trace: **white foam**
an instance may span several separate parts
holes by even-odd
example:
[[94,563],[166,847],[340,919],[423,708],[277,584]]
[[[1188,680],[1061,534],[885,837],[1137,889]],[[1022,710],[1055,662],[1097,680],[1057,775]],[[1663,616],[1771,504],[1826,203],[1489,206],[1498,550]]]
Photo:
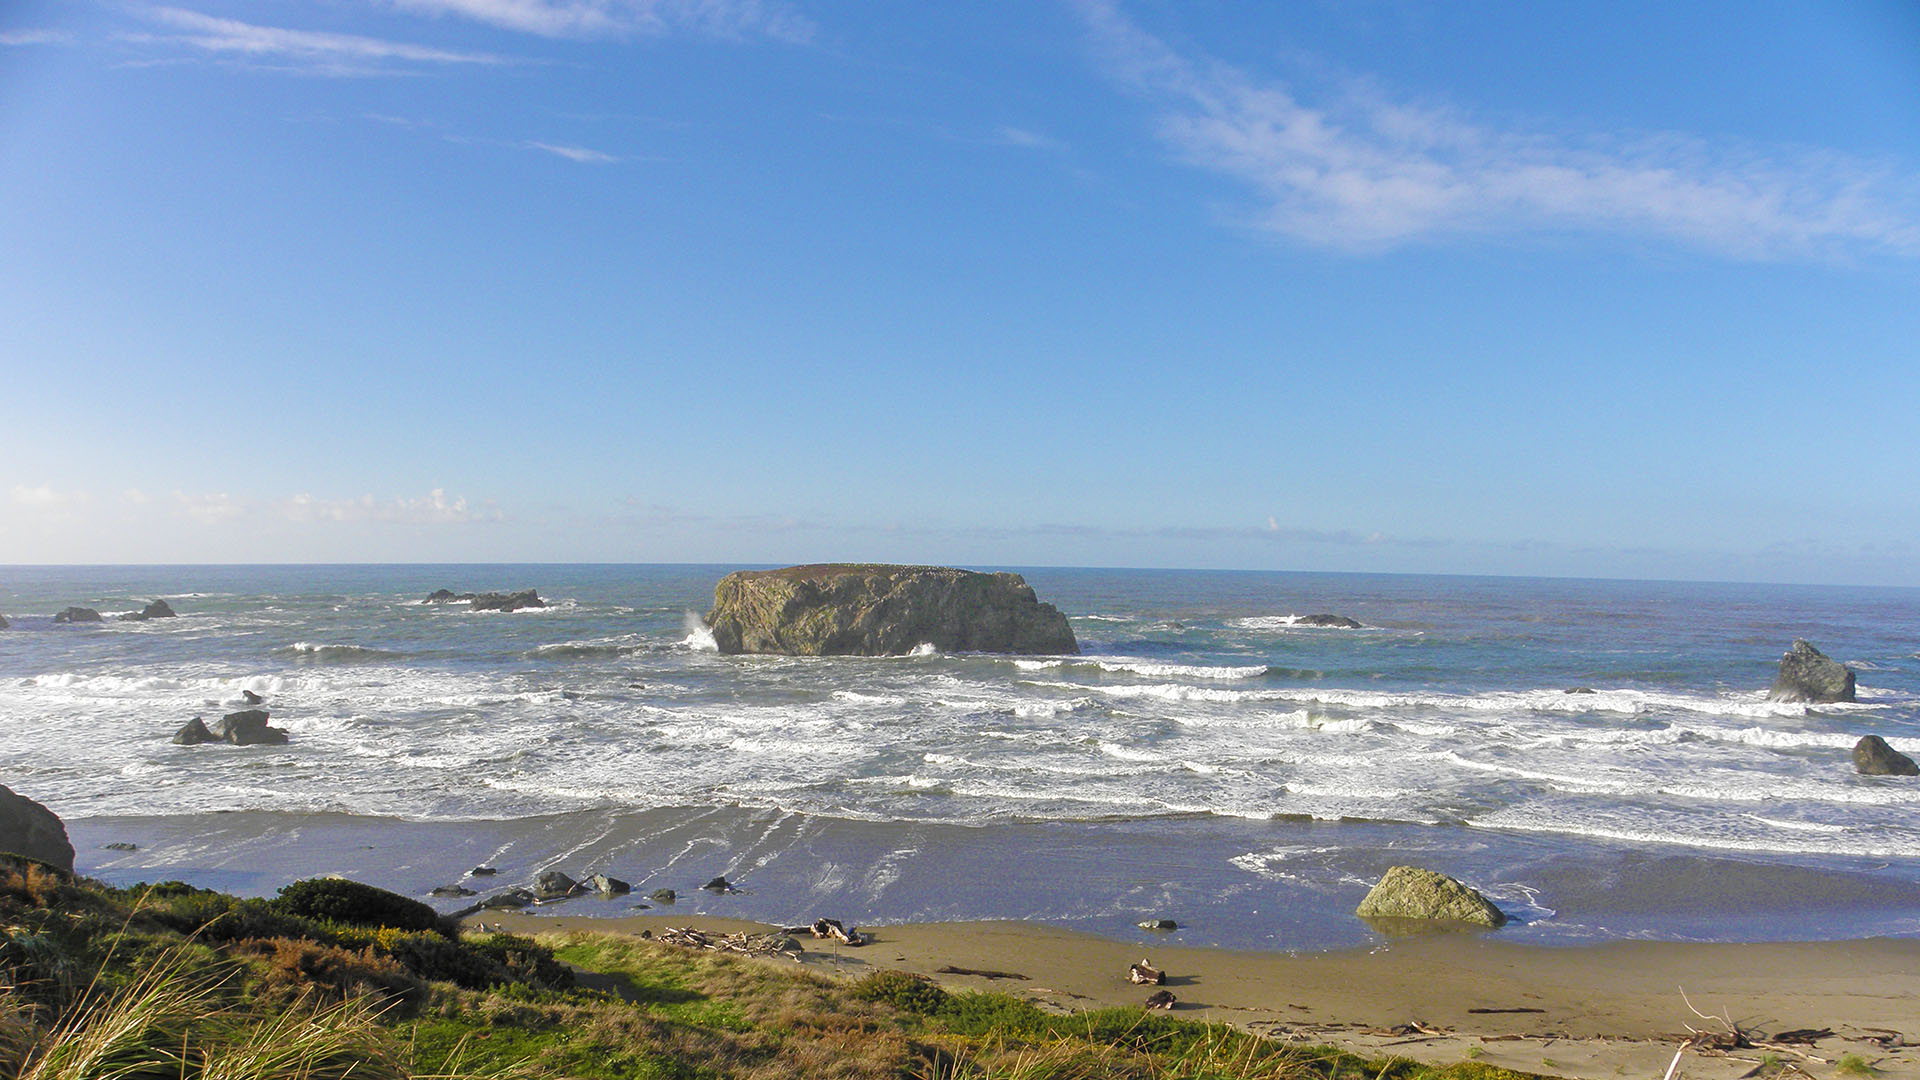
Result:
[[717,642],[711,630],[696,613],[689,611],[684,613],[683,626],[686,633],[680,644],[684,647],[695,651],[708,652],[718,652]]

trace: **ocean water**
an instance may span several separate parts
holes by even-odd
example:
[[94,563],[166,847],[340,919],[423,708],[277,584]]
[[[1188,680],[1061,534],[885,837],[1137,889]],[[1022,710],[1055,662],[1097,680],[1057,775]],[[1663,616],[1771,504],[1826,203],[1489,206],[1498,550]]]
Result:
[[[337,871],[416,894],[490,861],[505,883],[551,865],[682,890],[684,908],[774,919],[830,914],[861,922],[1032,917],[1119,935],[1150,914],[1188,922],[1183,941],[1251,947],[1314,948],[1379,940],[1350,913],[1372,879],[1398,861],[1440,868],[1484,889],[1521,921],[1501,933],[1549,943],[1627,937],[1766,939],[1920,933],[1920,780],[1855,776],[1847,752],[1867,732],[1920,755],[1920,590],[1380,575],[1026,569],[1039,595],[1071,615],[1081,657],[946,655],[828,659],[719,656],[698,621],[727,566],[462,566],[0,568],[0,782],[46,803],[70,823],[83,871],[122,881],[176,877],[265,894],[294,877]],[[1858,671],[1858,704],[1811,706],[1765,701],[1776,660],[1800,636]],[[238,709],[243,690],[260,693],[287,747],[175,747],[167,740],[184,721]],[[537,587],[550,608],[496,614],[417,602],[439,587],[469,592]],[[57,627],[50,615],[69,603],[127,612],[165,596],[180,619]],[[1361,620],[1359,631],[1305,627],[1297,617],[1328,610]],[[626,914],[630,902],[572,901],[568,914]],[[716,897],[694,887],[723,872],[744,891]]]

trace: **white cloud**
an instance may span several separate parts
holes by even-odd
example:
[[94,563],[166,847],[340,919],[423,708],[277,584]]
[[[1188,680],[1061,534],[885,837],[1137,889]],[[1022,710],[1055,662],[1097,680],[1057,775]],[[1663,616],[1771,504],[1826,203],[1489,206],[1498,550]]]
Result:
[[621,161],[619,157],[592,149],[576,146],[533,141],[525,144],[527,148],[541,150],[581,164],[606,164]]
[[494,65],[514,62],[509,59],[484,53],[455,51],[358,35],[263,26],[172,7],[152,7],[139,10],[152,21],[179,31],[175,34],[151,36],[140,39],[180,44],[208,53],[263,59],[288,60],[326,70],[359,73],[354,64],[465,64]]
[[280,507],[281,514],[293,521],[375,522],[405,524],[457,524],[501,520],[501,514],[490,500],[477,507],[470,506],[465,497],[449,497],[443,489],[435,488],[422,497],[381,500],[370,494],[348,499],[324,499],[303,493],[286,500]]
[[53,508],[67,507],[88,502],[91,497],[84,491],[60,491],[49,485],[29,486],[22,484],[13,486],[11,490],[12,501],[16,504],[30,507]]
[[208,493],[192,494],[176,490],[173,494],[175,512],[204,524],[221,524],[244,516],[250,511],[245,503],[224,493]]
[[1068,150],[1067,144],[1060,140],[1044,134],[1012,126],[1001,126],[995,133],[994,140],[1002,145],[1021,148],[1060,152]]
[[549,37],[610,37],[636,34],[657,35],[683,30],[723,38],[758,36],[795,43],[810,41],[816,31],[812,22],[777,0],[388,0],[394,8],[430,14],[460,16],[511,30]]
[[72,39],[71,35],[63,31],[44,28],[30,28],[17,30],[0,32],[0,46],[23,46],[70,43]]
[[1110,0],[1076,0],[1112,75],[1159,107],[1158,134],[1185,162],[1240,181],[1260,198],[1255,227],[1312,245],[1366,252],[1448,235],[1573,231],[1655,236],[1728,256],[1758,258],[1867,252],[1920,255],[1920,179],[1835,153],[1751,147],[1681,135],[1574,139],[1494,128],[1449,109],[1398,104],[1366,90],[1337,91],[1310,105],[1285,86],[1202,56],[1184,56],[1128,20]]

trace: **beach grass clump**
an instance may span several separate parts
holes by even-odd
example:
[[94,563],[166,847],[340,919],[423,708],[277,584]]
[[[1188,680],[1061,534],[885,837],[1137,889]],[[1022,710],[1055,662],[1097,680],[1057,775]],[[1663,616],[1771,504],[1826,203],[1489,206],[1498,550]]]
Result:
[[924,1015],[937,1013],[950,999],[950,995],[929,978],[898,970],[880,970],[859,979],[852,987],[853,995],[862,1000],[883,1003],[903,1012]]

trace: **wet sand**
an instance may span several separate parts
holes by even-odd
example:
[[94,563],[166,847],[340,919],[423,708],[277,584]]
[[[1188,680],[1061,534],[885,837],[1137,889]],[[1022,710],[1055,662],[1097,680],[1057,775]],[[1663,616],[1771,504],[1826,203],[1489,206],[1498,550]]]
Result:
[[[1920,1077],[1920,940],[1906,938],[1804,943],[1714,943],[1618,942],[1576,947],[1520,945],[1475,935],[1441,934],[1394,939],[1372,949],[1290,954],[1119,942],[1037,924],[1010,921],[886,926],[870,929],[871,943],[858,948],[804,938],[806,969],[851,977],[889,968],[927,974],[950,988],[1006,991],[1064,1010],[1141,1005],[1150,990],[1127,982],[1128,964],[1146,958],[1167,973],[1180,1017],[1227,1022],[1285,1039],[1441,1063],[1467,1060],[1570,1077],[1661,1077],[1692,1029],[1726,1032],[1722,1016],[1752,1034],[1756,1049],[1686,1052],[1679,1077],[1731,1080],[1764,1065],[1770,1055],[1816,1076],[1832,1075],[1841,1055],[1857,1055],[1884,1077]],[[471,919],[519,933],[638,933],[688,925],[722,932],[767,930],[763,924],[693,914],[611,918],[489,912]],[[1823,1027],[1834,1033],[1809,1045],[1770,1045],[1769,1035]],[[943,967],[1010,973],[1024,978],[939,973]]]

